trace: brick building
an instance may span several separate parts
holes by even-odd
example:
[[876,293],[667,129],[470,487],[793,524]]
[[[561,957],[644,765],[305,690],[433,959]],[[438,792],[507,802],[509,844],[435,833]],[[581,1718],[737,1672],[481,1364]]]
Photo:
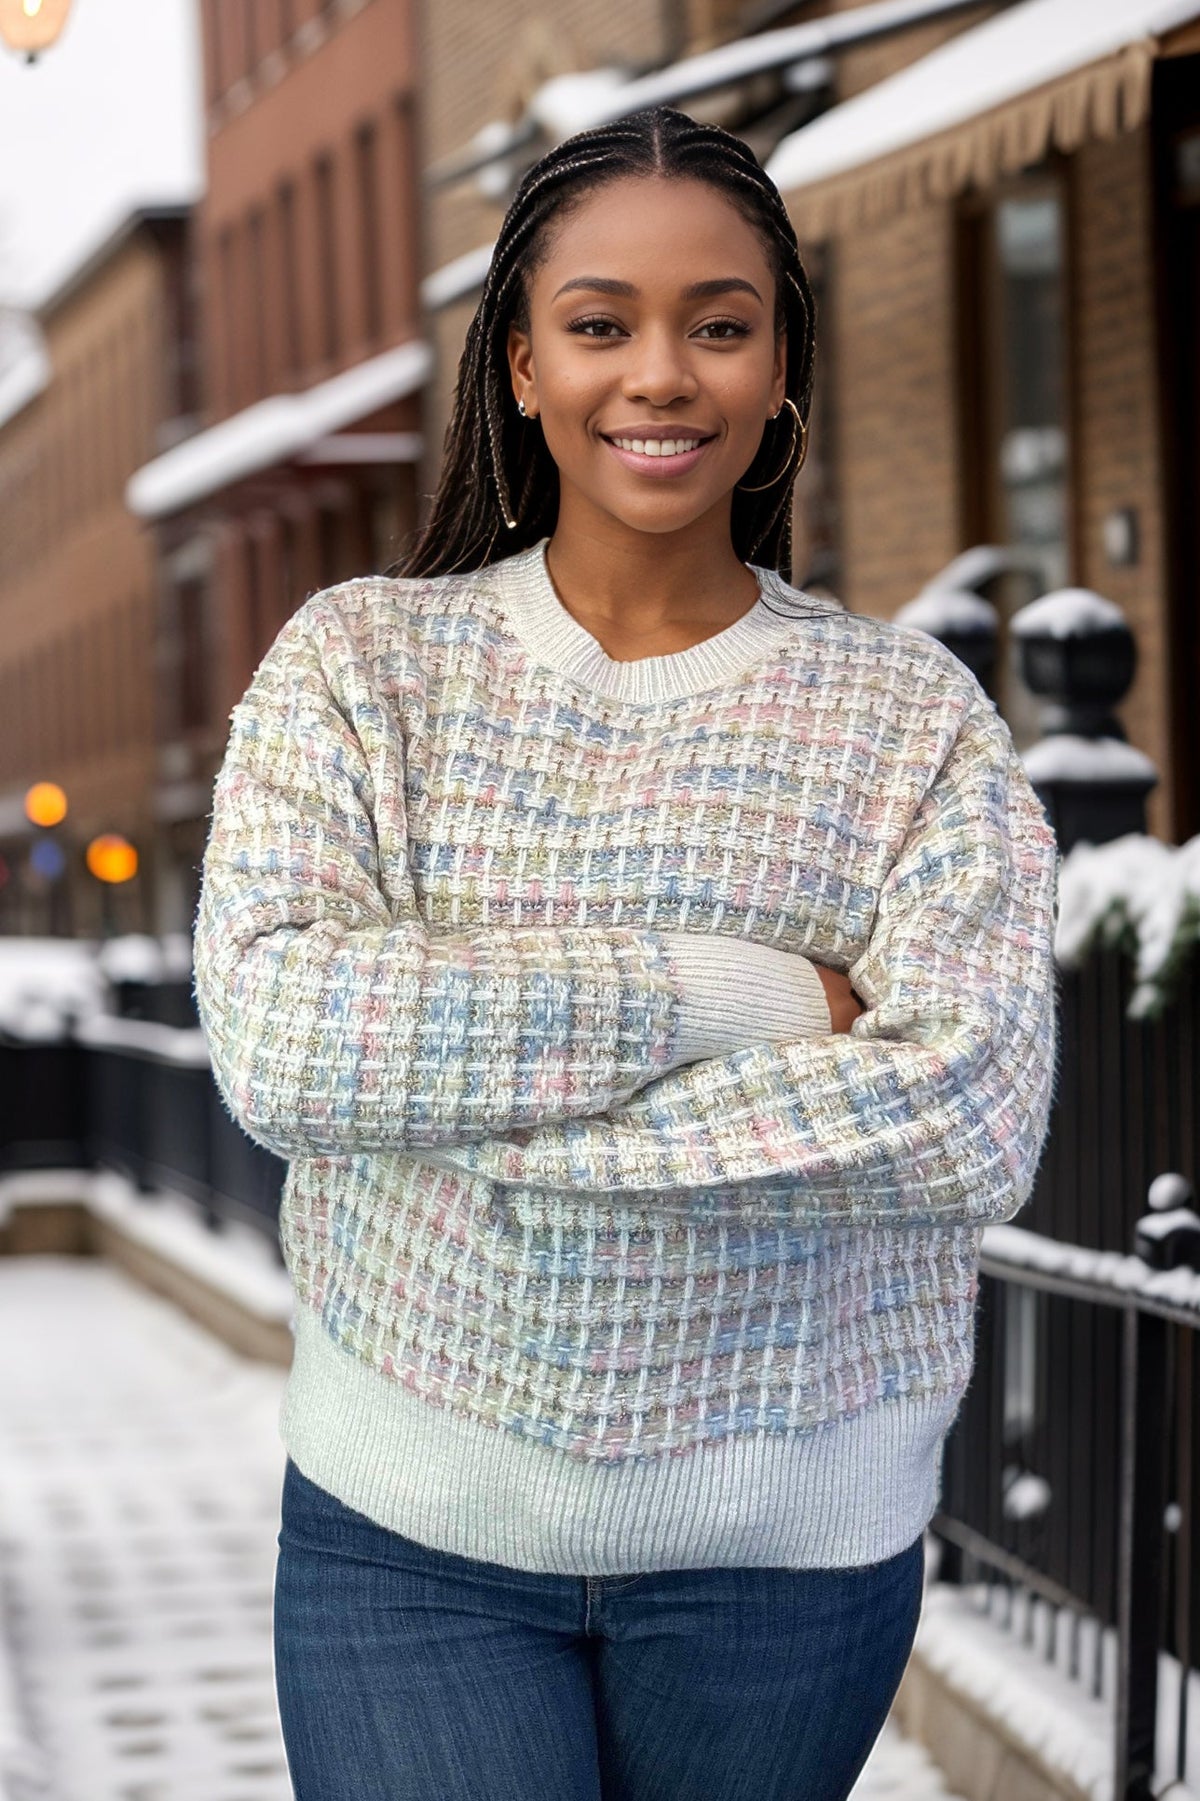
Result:
[[[82,849],[99,832],[120,831],[143,852],[138,877],[110,894],[110,924],[142,930],[151,916],[145,851],[154,834],[156,577],[153,548],[123,504],[126,479],[157,449],[165,423],[192,407],[191,324],[185,275],[186,214],[169,208],[134,214],[29,317],[11,317],[0,330],[0,617],[5,622],[0,672],[0,850],[9,877],[0,888],[0,932],[100,930],[104,899],[84,863]],[[52,885],[29,867],[33,830],[24,818],[23,796],[34,780],[53,780],[66,790],[70,813],[55,835],[67,859],[63,876]]]
[[229,711],[280,626],[306,594],[350,574],[386,567],[415,523],[416,467],[421,451],[419,394],[431,367],[418,322],[418,166],[414,29],[406,0],[202,0],[207,119],[207,191],[197,214],[195,270],[204,346],[199,414],[181,425],[178,442],[138,471],[128,488],[129,505],[154,531],[160,563],[163,702],[156,808],[159,822],[159,926],[186,930],[193,916],[212,780],[227,734]]
[[783,145],[772,164],[805,244],[818,246],[832,277],[826,314],[827,400],[836,432],[837,588],[853,609],[890,615],[964,549],[981,543],[1014,549],[1032,569],[998,584],[1001,619],[1000,704],[1020,734],[1031,734],[1033,711],[1010,667],[1002,624],[1015,607],[1047,587],[1086,586],[1119,603],[1136,636],[1140,667],[1121,714],[1131,741],[1155,760],[1162,780],[1150,803],[1150,829],[1178,841],[1200,831],[1200,749],[1194,699],[1199,679],[1196,401],[1200,388],[1200,6],[1131,0],[1083,19],[1079,8],[982,8],[974,15],[841,62],[837,105]]

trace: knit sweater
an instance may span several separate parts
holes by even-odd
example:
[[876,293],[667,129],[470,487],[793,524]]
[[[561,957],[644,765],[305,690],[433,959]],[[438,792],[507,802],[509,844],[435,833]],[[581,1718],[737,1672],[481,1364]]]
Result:
[[[196,994],[221,1092],[247,1133],[288,1159],[280,1235],[296,1293],[295,1354],[280,1421],[286,1448],[303,1473],[376,1522],[439,1549],[528,1570],[595,1576],[709,1566],[835,1567],[877,1562],[910,1544],[936,1509],[942,1444],[970,1376],[980,1227],[1013,1216],[1030,1193],[1046,1130],[1056,1067],[1057,846],[1001,717],[967,668],[931,637],[806,595],[759,569],[759,601],[733,625],[685,651],[623,663],[609,658],[557,598],[541,545],[478,572],[434,578],[354,580],[309,599],[279,633],[237,709],[216,791],[195,934]],[[865,1008],[849,1033],[832,1033],[813,963],[845,971]]]

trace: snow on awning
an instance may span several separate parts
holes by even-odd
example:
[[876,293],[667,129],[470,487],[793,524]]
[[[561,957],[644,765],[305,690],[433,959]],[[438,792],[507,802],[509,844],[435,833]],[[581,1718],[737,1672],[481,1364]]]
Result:
[[35,320],[26,314],[15,311],[0,313],[0,428],[14,418],[49,385],[52,370],[43,335]]
[[926,199],[941,199],[1036,163],[1053,147],[1069,153],[1093,138],[1108,138],[1136,127],[1148,116],[1151,70],[1163,36],[1200,16],[1200,0],[1026,0],[956,37],[917,62],[823,115],[783,140],[766,166],[787,200],[802,237],[820,238],[873,223]]
[[361,363],[301,393],[273,395],[173,447],[135,473],[126,487],[126,503],[134,514],[148,520],[166,517],[241,479],[303,455],[311,446],[421,388],[432,373],[433,353],[425,342],[415,339]]
[[621,81],[610,67],[552,79],[533,96],[527,116],[505,131],[490,123],[471,143],[429,173],[435,183],[461,180],[527,146],[541,131],[555,141],[656,106],[680,104],[762,75],[826,56],[837,49],[860,45],[936,18],[966,11],[979,0],[873,0],[867,4],[799,25],[766,31],[730,42],[633,79]]
[[437,311],[477,292],[485,281],[495,245],[490,243],[478,247],[454,259],[424,278],[421,284],[421,301],[428,310]]

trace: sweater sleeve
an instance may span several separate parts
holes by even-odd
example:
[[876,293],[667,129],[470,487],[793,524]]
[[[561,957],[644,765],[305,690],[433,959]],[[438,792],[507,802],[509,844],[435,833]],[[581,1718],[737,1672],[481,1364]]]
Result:
[[450,1161],[495,1182],[586,1194],[622,1193],[696,1219],[731,1218],[744,1222],[860,1225],[960,1223],[1010,1219],[1030,1194],[1048,1124],[1058,1048],[1054,938],[1058,901],[1057,843],[1017,755],[1007,726],[980,689],[917,809],[881,889],[869,938],[847,972],[866,1009],[848,1033],[751,1046],[664,1076],[601,1118],[539,1128],[509,1141],[476,1145]]
[[[659,936],[632,928],[496,927],[433,938],[420,918],[405,853],[403,739],[398,722],[382,705],[351,630],[328,596],[317,596],[285,625],[234,712],[227,750],[217,779],[194,935],[195,994],[218,1085],[234,1117],[252,1137],[286,1157],[386,1151],[472,1141],[535,1123],[602,1113],[678,1062],[681,990]],[[381,872],[381,806],[386,810],[387,872]]]

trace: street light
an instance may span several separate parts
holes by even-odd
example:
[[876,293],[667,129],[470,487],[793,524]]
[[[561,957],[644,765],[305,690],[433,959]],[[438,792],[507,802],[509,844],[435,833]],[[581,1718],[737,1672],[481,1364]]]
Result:
[[107,833],[94,838],[88,845],[86,851],[86,863],[91,874],[104,884],[117,885],[130,880],[136,875],[138,867],[138,854],[134,846],[119,834]]
[[51,828],[61,823],[68,811],[67,797],[64,791],[58,784],[47,781],[40,781],[31,786],[24,797],[24,811],[31,824],[45,828]]
[[33,62],[39,53],[51,47],[61,34],[71,8],[72,0],[0,0],[0,38],[12,49],[23,54],[28,62]]

